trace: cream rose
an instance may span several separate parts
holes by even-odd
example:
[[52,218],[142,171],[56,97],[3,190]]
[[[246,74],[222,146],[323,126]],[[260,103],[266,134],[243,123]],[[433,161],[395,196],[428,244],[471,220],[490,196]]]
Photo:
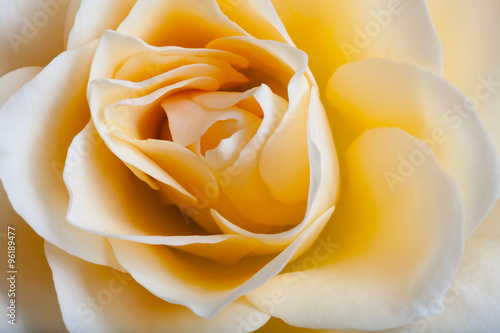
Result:
[[[500,167],[499,152],[500,58],[494,41],[499,32],[499,5],[493,1],[453,4],[445,0],[330,1],[162,0],[81,1],[44,0],[0,5],[4,29],[0,106],[0,176],[7,195],[2,198],[2,213],[14,278],[6,286],[4,304],[12,304],[2,327],[24,331],[66,329],[72,332],[213,332],[288,331],[304,329],[491,332],[498,326],[499,227]],[[47,313],[33,313],[42,304]]]

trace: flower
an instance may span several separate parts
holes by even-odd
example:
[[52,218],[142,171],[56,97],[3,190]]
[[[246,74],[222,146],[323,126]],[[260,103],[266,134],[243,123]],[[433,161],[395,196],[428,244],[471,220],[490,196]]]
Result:
[[[498,106],[500,102],[500,58],[494,42],[499,30],[498,4],[491,0],[453,5],[446,0],[312,1],[181,0],[85,1],[42,0],[8,7],[23,19],[0,18],[8,32],[4,40],[0,100],[0,176],[8,197],[1,200],[8,223],[13,276],[9,288],[14,290],[8,324],[19,323],[27,331],[34,329],[23,318],[35,302],[26,291],[43,281],[57,290],[57,301],[50,287],[41,292],[50,314],[35,322],[38,328],[55,329],[60,315],[71,332],[119,331],[232,332],[326,329],[488,332],[498,326],[498,224],[500,185]],[[28,255],[39,262],[30,269],[40,274],[33,280],[20,270]],[[44,262],[46,255],[54,280]]]

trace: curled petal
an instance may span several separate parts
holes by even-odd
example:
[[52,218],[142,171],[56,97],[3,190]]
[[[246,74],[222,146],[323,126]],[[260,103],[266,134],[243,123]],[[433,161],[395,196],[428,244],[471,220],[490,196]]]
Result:
[[[466,216],[465,233],[468,238],[484,219],[500,196],[500,159],[494,145],[474,107],[461,92],[441,77],[417,66],[381,59],[370,59],[341,66],[333,76],[329,84],[328,98],[351,129],[350,135],[354,136],[365,129],[381,126],[396,126],[428,143],[445,169],[455,180],[459,186],[464,202]],[[421,157],[432,152],[423,147],[421,151],[413,153],[406,161],[410,169],[420,162]],[[393,183],[394,190],[401,184],[396,178]]]
[[414,63],[437,73],[443,73],[443,50],[429,14],[425,0],[379,0],[375,1],[353,0],[329,1],[315,0],[311,1],[291,0],[273,0],[274,5],[288,32],[297,46],[311,56],[310,67],[316,78],[320,87],[324,87],[328,79],[337,67],[348,62],[371,58],[385,58]]
[[[500,44],[498,38],[500,31],[500,2],[493,0],[480,0],[472,2],[463,0],[459,1],[443,0],[427,0],[431,14],[444,49],[444,77],[463,92],[474,104],[489,133],[492,137],[500,153],[500,113],[498,109],[500,102]],[[453,10],[448,9],[452,6]]]
[[[13,207],[20,216],[44,239],[74,255],[96,263],[119,267],[105,238],[84,232],[70,225],[65,217],[69,201],[69,197],[61,176],[66,156],[67,146],[88,120],[89,114],[85,91],[91,60],[97,43],[91,43],[77,49],[63,53],[55,59],[34,78],[13,94],[4,105],[0,113],[0,176]],[[59,96],[59,98],[47,98],[47,96]]]
[[[91,264],[71,256],[56,248],[46,243],[45,251],[53,274],[59,302],[61,306],[64,321],[69,331],[102,332],[137,332],[146,330],[153,333],[158,332],[228,332],[250,332],[265,324],[269,317],[243,299],[237,300],[230,305],[213,319],[208,320],[195,315],[187,308],[166,302],[150,293],[138,284],[127,274],[107,267]],[[249,322],[244,321],[248,317],[259,319]]]
[[[403,325],[413,321],[410,316],[417,308],[422,316],[436,315],[437,311],[430,306],[436,298],[443,298],[450,286],[446,283],[454,277],[461,259],[463,248],[463,209],[459,190],[452,178],[443,170],[434,155],[426,158],[412,176],[408,178],[397,193],[392,192],[386,179],[387,175],[398,169],[398,156],[406,156],[419,148],[412,136],[398,129],[381,128],[367,131],[354,142],[347,154],[347,172],[345,190],[333,216],[314,247],[288,266],[285,272],[275,277],[261,287],[247,294],[247,298],[261,309],[291,325],[317,329],[322,328],[380,330]],[[279,302],[272,302],[269,297],[272,293],[282,295]]]

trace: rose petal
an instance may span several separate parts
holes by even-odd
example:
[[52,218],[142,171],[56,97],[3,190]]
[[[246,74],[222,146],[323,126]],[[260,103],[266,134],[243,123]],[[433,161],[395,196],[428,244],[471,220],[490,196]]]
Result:
[[[443,297],[447,291],[446,279],[451,280],[455,274],[461,258],[463,247],[463,209],[458,188],[451,177],[444,171],[435,157],[430,155],[396,192],[392,192],[386,178],[388,173],[394,173],[399,165],[398,156],[406,156],[419,148],[412,136],[398,129],[379,128],[367,131],[355,141],[347,154],[347,167],[346,188],[335,214],[314,247],[295,262],[291,263],[288,268],[289,273],[280,274],[258,289],[247,294],[247,298],[261,309],[293,326],[313,328],[350,328],[380,330],[402,325],[410,321],[410,314],[417,309],[422,310],[422,315],[434,315],[438,313],[429,304],[437,297]],[[269,296],[272,292],[283,293],[282,301],[269,303]]]
[[269,39],[294,45],[284,26],[276,12],[270,0],[217,0],[222,12],[230,19],[253,36],[260,39]]
[[[209,320],[196,316],[187,308],[166,302],[154,296],[138,284],[127,274],[105,267],[91,264],[78,259],[63,252],[47,243],[45,250],[52,271],[65,324],[70,331],[101,332],[136,332],[140,331],[155,332],[232,332],[238,329],[240,333],[252,331],[263,325],[270,317],[259,311],[243,299],[235,301],[213,319]],[[242,323],[242,318],[255,317],[259,320],[248,323]]]
[[259,118],[251,113],[237,107],[219,111],[207,108],[191,100],[188,93],[183,95],[177,95],[172,98],[166,99],[162,101],[162,105],[168,117],[170,130],[173,141],[185,147],[199,140],[211,126],[218,122],[230,120],[239,130],[255,122],[260,122]]
[[0,2],[0,30],[3,32],[0,38],[0,76],[15,69],[27,66],[45,66],[55,57],[63,51],[63,35],[66,12],[69,0],[51,0],[47,1],[29,0],[24,0],[15,2],[5,1]]
[[[287,324],[280,319],[273,317],[272,316],[268,322],[265,325],[259,329],[254,332],[257,333],[274,333],[278,332],[297,333],[340,333],[344,331],[336,330],[316,330],[310,329],[291,326]],[[276,301],[280,301],[280,293],[274,295]],[[351,331],[345,333],[355,333],[357,332],[352,331]]]
[[[411,327],[416,327],[418,331],[439,332],[495,332],[500,326],[500,311],[498,307],[500,296],[500,288],[498,282],[500,278],[500,245],[498,237],[483,237],[474,235],[467,241],[463,259],[456,277],[451,284],[451,289],[444,298],[444,305],[437,317],[424,318],[414,323]],[[439,305],[443,300],[437,297],[434,305],[439,311]],[[414,317],[420,316],[417,312]]]
[[[448,281],[450,288],[444,299],[437,297],[431,305],[438,310],[443,305],[438,316],[423,318],[409,325],[394,329],[380,332],[385,333],[451,332],[463,333],[472,332],[493,332],[500,324],[499,320],[498,301],[500,294],[498,283],[500,272],[499,260],[500,256],[500,248],[498,244],[499,234],[498,229],[500,218],[500,204],[497,204],[486,220],[465,244],[464,255],[458,271],[453,281]],[[420,313],[416,311],[409,316],[414,320],[420,317]],[[362,333],[367,331],[349,331],[348,333]],[[489,231],[486,226],[492,227]]]
[[198,315],[207,318],[211,318],[233,301],[246,294],[280,272],[289,260],[294,256],[298,249],[304,242],[310,244],[321,231],[331,215],[333,208],[319,217],[310,228],[305,231],[289,246],[277,256],[265,256],[246,258],[231,266],[219,264],[213,261],[195,257],[178,251],[174,251],[164,246],[157,246],[141,244],[122,240],[111,240],[114,251],[120,262],[134,278],[138,282],[155,295],[170,302],[187,306]]
[[[0,331],[5,332],[23,331],[22,332],[65,330],[57,300],[50,270],[43,252],[43,239],[34,232],[13,210],[0,182],[0,242],[3,250],[0,257],[5,271],[0,287],[1,291],[0,300],[5,307],[10,306],[10,299],[15,300],[15,327],[7,322],[12,319],[7,315],[0,323]],[[8,265],[8,247],[12,240],[15,245],[15,266],[12,270]],[[15,278],[15,288],[10,288],[10,280],[6,279],[12,274],[6,271],[16,271]],[[15,297],[9,297],[14,289]],[[9,313],[10,309],[6,308],[5,314]],[[8,226],[14,228],[9,230]]]
[[[465,234],[468,238],[484,219],[500,196],[500,161],[494,145],[476,111],[464,95],[441,77],[417,66],[381,59],[371,59],[345,65],[339,68],[333,76],[329,84],[329,100],[342,115],[352,128],[351,136],[365,129],[381,126],[397,126],[428,143],[445,169],[456,180],[462,194],[466,215]],[[409,156],[405,163],[408,170],[399,173],[410,173],[430,151],[422,148]],[[395,179],[393,187],[398,187],[401,183]]]
[[[337,197],[339,182],[339,172],[337,159],[327,119],[316,88],[313,88],[311,92],[311,98],[308,110],[308,118],[307,122],[308,134],[309,160],[311,164],[311,183],[309,188],[308,203],[308,208],[305,217],[302,222],[292,229],[283,232],[275,233],[257,233],[246,230],[232,223],[226,219],[217,211],[212,211],[212,215],[218,225],[225,233],[242,235],[257,239],[261,244],[259,248],[253,252],[256,253],[261,250],[263,254],[273,253],[278,249],[283,250],[288,243],[297,238],[300,233],[311,226],[316,219],[325,211],[333,207]],[[296,255],[302,253],[310,244],[304,243],[298,251]]]
[[81,229],[103,236],[140,242],[145,244],[168,245],[193,254],[228,264],[234,264],[257,246],[257,241],[252,238],[234,235],[208,235],[183,215],[176,206],[161,204],[158,192],[153,190],[136,178],[125,165],[108,150],[102,140],[91,140],[98,136],[91,122],[73,141],[69,149],[64,176],[71,198],[67,216],[69,222]]
[[99,38],[106,29],[116,29],[126,17],[136,2],[135,0],[83,0],[80,5],[74,19],[74,23],[69,34],[67,42],[67,50],[73,49]]
[[[55,59],[34,78],[17,91],[4,105],[0,114],[0,176],[13,207],[38,234],[50,242],[72,254],[92,262],[119,267],[105,238],[89,234],[70,225],[65,218],[69,197],[61,177],[67,146],[88,120],[89,114],[85,93],[85,88],[91,61],[96,45],[93,43],[71,51],[63,53]],[[47,98],[47,96],[56,96],[59,98]]]
[[24,67],[13,71],[6,74],[0,78],[0,109],[12,94],[18,90],[27,82],[37,75],[43,68],[36,66],[31,67]]
[[380,0],[367,2],[363,0],[324,1],[318,0],[309,1],[292,0],[274,0],[273,3],[287,30],[299,49],[303,50],[311,56],[310,67],[316,78],[320,87],[324,87],[328,79],[337,67],[347,62],[370,58],[387,58],[415,63],[438,73],[442,73],[442,48],[424,0]]
[[435,0],[428,0],[429,9],[444,48],[444,68],[445,78],[457,87],[468,96],[474,104],[487,129],[495,142],[498,151],[500,152],[500,113],[498,109],[500,102],[500,43],[499,39],[500,25],[500,4],[494,0],[467,1]]
[[[150,44],[160,46],[204,47],[210,41],[217,38],[230,36],[245,35],[245,31],[229,20],[220,10],[215,0],[200,1],[194,0],[169,0],[165,1],[143,0],[138,0],[128,16],[119,26],[117,31],[126,34],[136,36]],[[149,23],[144,24],[145,20]]]
[[475,232],[473,236],[491,236],[500,237],[500,200],[493,208],[487,217]]
[[89,123],[82,132],[75,137],[68,151],[68,158],[65,164],[64,179],[70,193],[71,201],[68,210],[68,220],[73,224],[84,230],[109,236],[128,235],[147,236],[178,236],[198,234],[203,234],[203,231],[193,225],[187,225],[179,210],[173,206],[167,206],[160,203],[158,192],[151,189],[136,178],[123,163],[113,155],[99,137],[92,123]]

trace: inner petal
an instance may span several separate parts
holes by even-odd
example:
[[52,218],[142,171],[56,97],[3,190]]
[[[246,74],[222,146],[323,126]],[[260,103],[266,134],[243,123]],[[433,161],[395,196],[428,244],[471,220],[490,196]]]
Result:
[[[210,109],[190,99],[189,93],[176,95],[164,100],[162,106],[166,112],[173,141],[185,147],[203,138],[205,148],[204,151],[215,148],[221,140],[229,137],[237,131],[255,122],[260,122],[259,118],[251,113],[234,106],[222,111]],[[211,148],[210,145],[216,145]]]

